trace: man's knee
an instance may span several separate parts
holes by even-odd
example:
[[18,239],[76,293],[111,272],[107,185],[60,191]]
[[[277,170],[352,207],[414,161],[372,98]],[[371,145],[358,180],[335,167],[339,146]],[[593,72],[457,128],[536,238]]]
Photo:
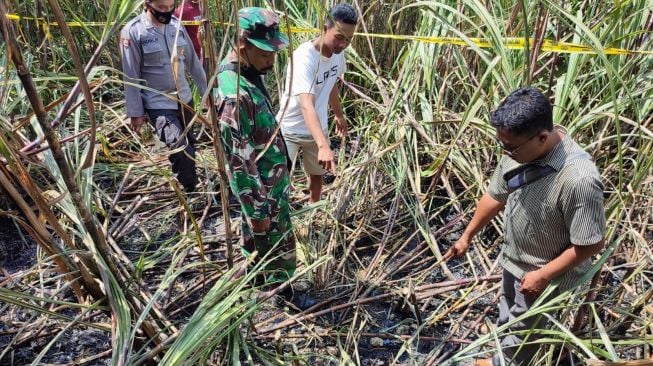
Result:
[[155,114],[154,125],[161,141],[165,143],[168,148],[175,149],[184,146],[188,146],[188,140],[184,134],[184,129],[177,113],[164,113],[162,114]]

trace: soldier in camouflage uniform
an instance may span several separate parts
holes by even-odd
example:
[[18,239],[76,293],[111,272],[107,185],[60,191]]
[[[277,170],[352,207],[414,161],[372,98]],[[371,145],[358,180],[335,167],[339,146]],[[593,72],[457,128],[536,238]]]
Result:
[[[288,43],[288,37],[279,31],[278,18],[273,12],[260,8],[244,8],[239,11],[239,24],[240,32],[236,49],[230,52],[219,66],[216,105],[222,142],[226,153],[227,169],[231,189],[240,203],[242,211],[242,250],[247,257],[257,250],[259,258],[266,256],[275,259],[266,266],[267,283],[276,285],[292,276],[296,268],[295,241],[292,231],[288,201],[290,185],[286,147],[278,128],[268,92],[261,77],[273,68],[276,52],[286,47]],[[288,298],[300,308],[306,308],[310,303],[301,302],[307,299],[306,294],[301,294],[302,300],[298,300],[298,292]]]

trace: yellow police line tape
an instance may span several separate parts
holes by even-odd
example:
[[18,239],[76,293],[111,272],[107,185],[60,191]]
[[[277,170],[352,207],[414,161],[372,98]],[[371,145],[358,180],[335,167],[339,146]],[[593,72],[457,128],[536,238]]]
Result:
[[[486,39],[478,38],[470,38],[466,39],[455,37],[438,37],[407,35],[377,34],[370,33],[356,33],[356,35],[361,36],[407,41],[413,41],[436,44],[448,45],[469,46],[472,44],[480,48],[492,48],[493,44]],[[566,42],[560,42],[544,39],[541,45],[541,50],[547,52],[586,54],[599,54],[596,50],[590,46]],[[603,53],[609,55],[653,55],[653,51],[636,51],[619,48],[610,47],[601,49]],[[502,44],[509,49],[524,49],[526,45],[526,40],[521,37],[508,37],[503,39]],[[15,14],[7,14],[7,19],[16,21],[23,20],[27,20],[36,21],[47,26],[57,26],[58,23],[45,21],[43,18],[27,17],[22,17]],[[86,27],[103,26],[108,23],[103,22],[68,22],[67,25],[71,27]],[[319,33],[320,31],[315,28],[308,28],[290,27],[291,33]],[[202,21],[181,21],[185,25],[201,25]],[[534,39],[528,39],[529,47],[533,45]]]

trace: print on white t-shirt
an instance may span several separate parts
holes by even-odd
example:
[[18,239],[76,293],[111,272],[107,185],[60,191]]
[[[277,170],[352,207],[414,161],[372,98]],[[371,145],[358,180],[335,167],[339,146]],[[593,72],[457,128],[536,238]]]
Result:
[[[322,56],[314,46],[311,41],[301,44],[293,53],[293,74],[291,79],[291,62],[288,63],[285,89],[280,102],[280,110],[277,115],[277,120],[281,123],[282,134],[311,135],[306,125],[302,114],[299,95],[307,93],[315,95],[315,108],[323,131],[327,130],[328,122],[328,106],[329,96],[339,76],[344,74],[346,66],[344,52],[327,57]],[[288,106],[284,113],[286,102]]]

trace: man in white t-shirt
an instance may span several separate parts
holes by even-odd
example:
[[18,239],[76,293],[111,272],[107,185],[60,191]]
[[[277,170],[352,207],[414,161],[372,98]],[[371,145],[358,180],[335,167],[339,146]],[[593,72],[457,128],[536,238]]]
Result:
[[282,133],[285,139],[289,157],[294,163],[300,150],[302,151],[304,168],[308,176],[311,203],[320,200],[323,182],[323,175],[327,170],[336,171],[334,155],[329,145],[328,132],[328,107],[330,106],[335,116],[335,132],[342,138],[347,137],[348,125],[343,114],[339,99],[338,88],[334,87],[338,78],[344,74],[346,66],[343,50],[348,47],[354,34],[358,18],[357,11],[347,4],[338,4],[329,11],[322,34],[316,39],[302,44],[293,52],[292,61],[288,63],[285,91],[281,98],[280,109],[277,118],[280,122]]

